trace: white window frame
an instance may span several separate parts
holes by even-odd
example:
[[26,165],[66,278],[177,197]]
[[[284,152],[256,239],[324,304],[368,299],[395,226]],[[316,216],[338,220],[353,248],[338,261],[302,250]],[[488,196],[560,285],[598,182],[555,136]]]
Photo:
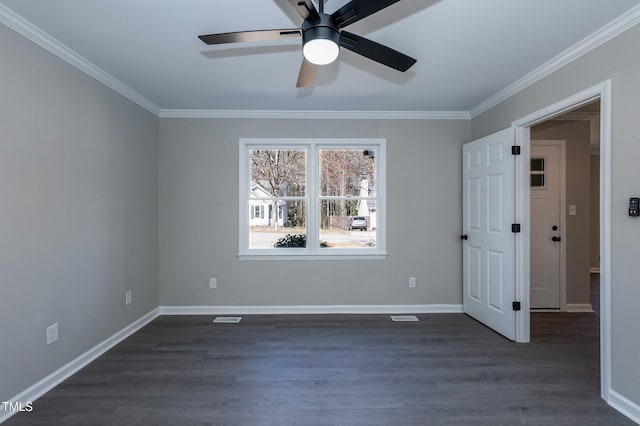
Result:
[[[334,259],[338,260],[371,259],[383,259],[387,256],[386,245],[386,139],[371,138],[361,139],[286,139],[260,138],[240,138],[239,147],[239,258],[248,260],[297,259]],[[305,198],[306,208],[307,248],[285,248],[251,249],[249,245],[249,207],[251,178],[250,177],[249,151],[256,148],[265,149],[303,149],[307,151],[307,190]],[[376,247],[366,248],[320,248],[319,206],[321,201],[319,179],[319,149],[359,149],[373,148],[376,152],[375,196],[371,198],[376,200],[377,215],[376,234]]]

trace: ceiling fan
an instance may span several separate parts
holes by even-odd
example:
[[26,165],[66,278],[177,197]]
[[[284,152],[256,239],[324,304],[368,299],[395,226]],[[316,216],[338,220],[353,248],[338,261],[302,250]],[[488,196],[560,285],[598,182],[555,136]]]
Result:
[[318,10],[310,0],[288,0],[304,20],[300,28],[244,31],[204,35],[199,36],[200,40],[209,45],[223,44],[241,42],[263,41],[302,36],[304,59],[298,76],[297,87],[307,87],[313,84],[319,66],[331,63],[338,57],[340,46],[379,63],[402,72],[407,71],[417,60],[393,49],[342,29],[401,0],[353,0],[330,15],[323,12],[325,0],[318,0]]

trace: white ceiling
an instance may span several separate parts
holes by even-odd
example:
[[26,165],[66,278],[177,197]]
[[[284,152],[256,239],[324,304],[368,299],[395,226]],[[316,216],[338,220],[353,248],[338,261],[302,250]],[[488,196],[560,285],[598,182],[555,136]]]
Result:
[[[196,36],[202,34],[259,29],[292,28],[301,25],[301,19],[286,0],[1,0],[2,4],[144,97],[161,109],[250,110],[452,111],[468,111],[582,40],[640,3],[640,0],[404,0],[351,26],[348,30],[399,50],[417,59],[417,64],[406,73],[397,72],[343,49],[337,62],[320,68],[314,88],[296,89],[295,85],[302,57],[300,39],[207,47]],[[329,0],[325,11],[331,12],[349,1]]]

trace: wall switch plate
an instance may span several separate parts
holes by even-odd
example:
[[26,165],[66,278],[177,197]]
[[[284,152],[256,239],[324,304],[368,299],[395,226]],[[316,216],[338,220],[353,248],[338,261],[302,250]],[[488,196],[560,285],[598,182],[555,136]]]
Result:
[[48,345],[52,344],[53,343],[58,340],[58,323],[55,323],[47,328],[46,333],[46,340]]
[[125,306],[126,306],[132,303],[132,291],[130,290],[125,293]]
[[209,288],[214,289],[218,288],[217,287],[217,278],[210,278],[209,283]]
[[572,216],[576,216],[577,214],[577,206],[575,205],[569,205],[569,215]]
[[416,286],[416,277],[410,277],[409,280],[409,287],[411,288],[415,288]]

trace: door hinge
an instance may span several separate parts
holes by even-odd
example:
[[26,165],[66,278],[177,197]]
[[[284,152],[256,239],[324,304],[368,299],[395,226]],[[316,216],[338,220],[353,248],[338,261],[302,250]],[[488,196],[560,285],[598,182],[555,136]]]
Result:
[[521,231],[521,225],[519,224],[512,224],[512,233],[520,233]]
[[521,155],[521,146],[515,145],[513,146],[511,146],[511,151],[512,155]]
[[521,309],[521,302],[517,301],[514,301],[512,304],[513,310],[516,311],[520,311]]

